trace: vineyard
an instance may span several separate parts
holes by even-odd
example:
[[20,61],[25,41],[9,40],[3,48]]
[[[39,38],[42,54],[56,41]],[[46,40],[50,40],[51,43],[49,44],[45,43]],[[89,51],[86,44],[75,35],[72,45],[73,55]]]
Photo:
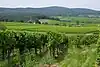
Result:
[[[88,48],[91,48],[95,49],[96,48],[91,46],[95,46],[95,43],[96,45],[99,37],[99,33],[94,32],[94,33],[88,35],[86,34],[76,35],[70,36],[66,34],[62,33],[64,34],[51,32],[43,33],[29,32],[11,31],[7,30],[5,31],[0,31],[0,49],[1,47],[0,52],[1,50],[0,57],[1,61],[0,62],[0,67],[18,67],[16,66],[25,67],[39,67],[40,64],[51,64],[58,63],[62,65],[61,67],[67,67],[67,64],[66,63],[68,63],[64,61],[69,58],[65,56],[67,56],[71,55],[70,54],[72,48],[72,53],[74,49],[75,52],[77,48],[78,52],[80,50],[87,50],[84,48],[87,48],[91,51],[92,50]],[[84,57],[84,56],[81,56],[81,58],[82,60],[82,57],[84,58],[82,62],[81,60],[80,63],[81,61],[83,64],[85,60],[86,61],[85,63],[86,64],[88,65],[84,65],[82,67],[91,67],[95,64],[96,60],[95,60],[96,58],[92,61],[90,65],[89,63],[91,62],[88,62],[86,60],[87,60],[88,60],[87,57],[88,55]],[[76,63],[77,67],[81,67],[81,66],[81,64],[77,64]],[[72,55],[77,56],[79,56],[74,53],[70,56],[72,58]],[[97,52],[94,50],[93,52],[93,54]],[[73,66],[68,66],[69,67],[75,67]],[[62,64],[64,63],[65,62],[65,63],[66,64]],[[91,53],[92,55],[92,52],[90,52]],[[89,55],[91,54],[87,53],[89,54]],[[97,56],[93,56],[95,57]],[[74,62],[74,59],[73,60]]]
[[97,54],[96,52],[97,57],[96,61],[98,66],[100,66],[100,39],[99,37],[98,41],[96,49],[97,47]]

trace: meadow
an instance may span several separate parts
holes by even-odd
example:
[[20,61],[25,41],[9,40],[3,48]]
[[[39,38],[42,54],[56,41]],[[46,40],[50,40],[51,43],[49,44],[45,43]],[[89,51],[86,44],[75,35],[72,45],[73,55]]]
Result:
[[7,28],[8,30],[12,30],[23,31],[38,32],[50,32],[48,31],[57,32],[69,34],[78,34],[76,33],[81,34],[88,33],[91,32],[89,33],[94,32],[99,30],[99,27],[95,24],[94,26],[93,24],[85,26],[86,27],[74,27],[62,26],[48,25],[35,24],[25,23],[19,23],[15,22],[14,24],[14,22],[5,23],[5,22],[1,24],[4,24]]

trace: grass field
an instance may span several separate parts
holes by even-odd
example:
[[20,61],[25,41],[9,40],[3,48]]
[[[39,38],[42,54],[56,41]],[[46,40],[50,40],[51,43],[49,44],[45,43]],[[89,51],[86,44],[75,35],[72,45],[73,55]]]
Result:
[[100,21],[100,18],[93,18],[81,17],[66,17],[60,16],[56,16],[56,17],[61,19],[64,20],[72,20],[72,22],[80,21],[81,22],[90,23],[88,22],[92,23],[90,22],[97,23]]
[[88,25],[85,27],[72,27],[62,26],[48,25],[41,25],[37,24],[23,23],[18,23],[11,22],[7,23],[1,23],[4,24],[7,28],[9,30],[14,30],[21,31],[25,31],[38,32],[46,32],[50,31],[55,32],[67,33],[71,34],[69,33],[85,33],[95,31],[99,29],[96,25]]

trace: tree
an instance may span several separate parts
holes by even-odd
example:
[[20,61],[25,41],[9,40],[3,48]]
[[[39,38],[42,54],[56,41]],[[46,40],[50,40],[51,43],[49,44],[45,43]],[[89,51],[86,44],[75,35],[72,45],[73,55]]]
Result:
[[8,28],[6,26],[0,23],[0,30],[6,30]]
[[76,25],[79,25],[79,21],[76,21]]
[[41,24],[41,23],[37,18],[35,21],[36,24]]
[[19,22],[24,22],[24,20],[20,20]]

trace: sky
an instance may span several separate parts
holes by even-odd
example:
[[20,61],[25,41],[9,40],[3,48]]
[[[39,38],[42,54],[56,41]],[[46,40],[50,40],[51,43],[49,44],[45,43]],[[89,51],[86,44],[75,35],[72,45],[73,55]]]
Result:
[[0,0],[0,7],[8,7],[12,8],[21,7],[30,7],[37,8],[42,7],[55,6],[59,6],[71,8],[87,8],[96,10],[100,10],[100,3],[99,5],[100,1],[100,0]]

